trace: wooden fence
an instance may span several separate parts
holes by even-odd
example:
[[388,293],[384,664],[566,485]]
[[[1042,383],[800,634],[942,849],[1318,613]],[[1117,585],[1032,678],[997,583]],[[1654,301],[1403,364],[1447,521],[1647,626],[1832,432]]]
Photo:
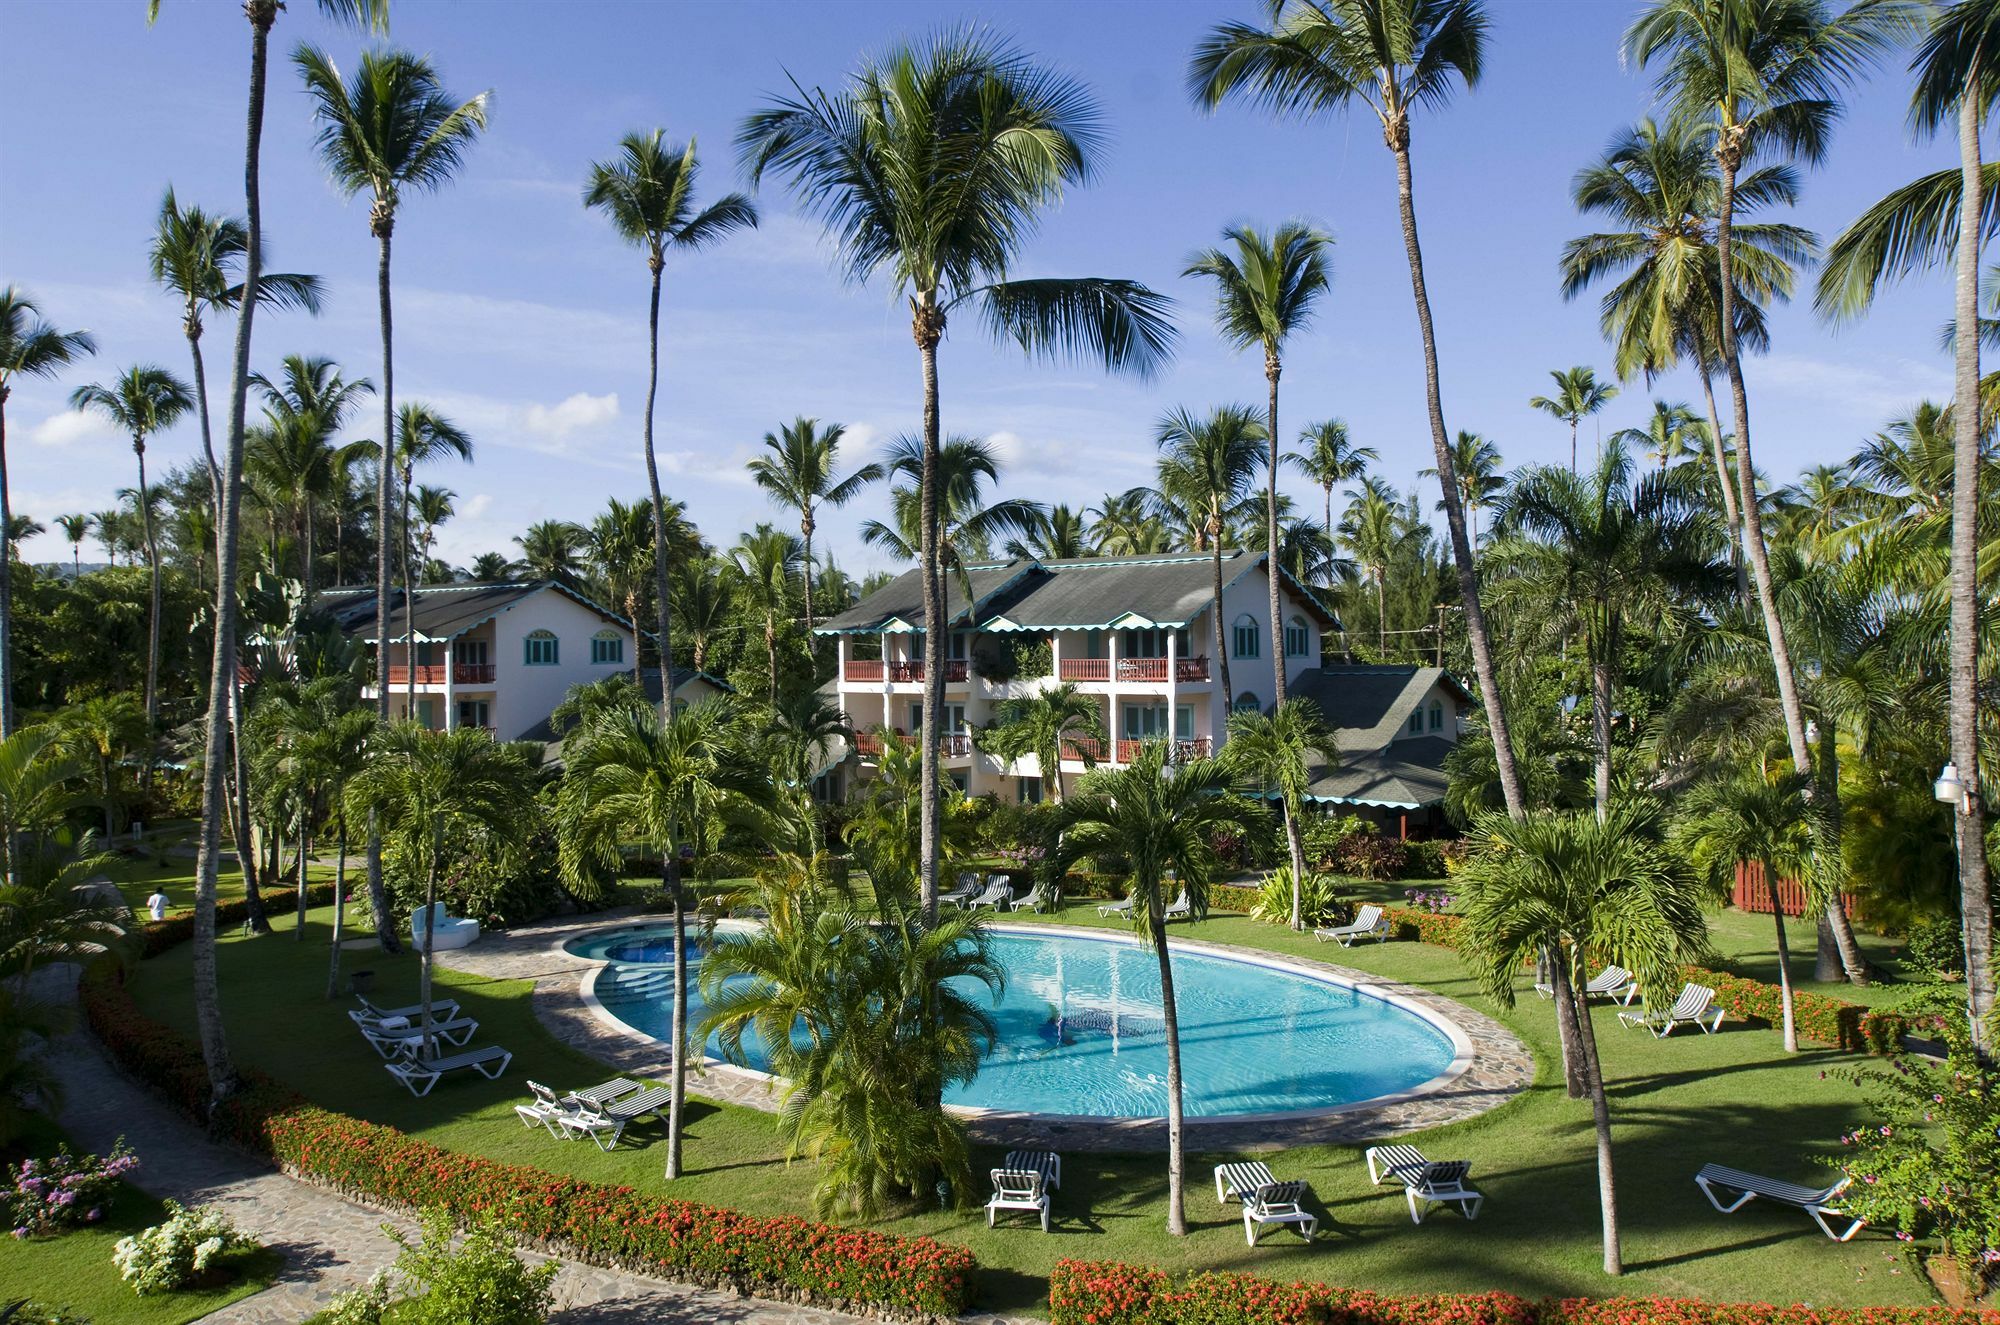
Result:
[[[1756,914],[1771,914],[1770,892],[1765,885],[1762,868],[1755,864],[1738,864],[1730,903],[1737,909]],[[1780,879],[1777,888],[1780,907],[1785,916],[1795,918],[1806,915],[1807,889],[1796,880]],[[1842,894],[1842,910],[1851,918],[1857,913],[1853,894]]]

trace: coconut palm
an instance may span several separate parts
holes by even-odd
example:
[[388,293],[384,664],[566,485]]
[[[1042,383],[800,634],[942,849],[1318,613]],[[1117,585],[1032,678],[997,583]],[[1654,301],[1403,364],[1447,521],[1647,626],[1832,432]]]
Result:
[[1212,553],[1211,609],[1222,694],[1233,696],[1222,611],[1222,563],[1226,529],[1253,481],[1267,432],[1248,406],[1220,406],[1200,418],[1180,407],[1162,416],[1154,431],[1159,449],[1158,492],[1163,502],[1179,508],[1186,516],[1200,548]]
[[[758,225],[756,206],[742,194],[732,193],[697,211],[694,198],[700,168],[693,138],[684,146],[666,142],[662,128],[646,133],[629,133],[621,140],[617,156],[592,165],[584,190],[584,206],[604,211],[623,240],[644,248],[650,277],[648,387],[643,425],[643,446],[655,534],[653,574],[662,677],[671,676],[669,514],[659,479],[653,431],[658,378],[660,301],[667,250],[691,252],[717,242],[734,231]],[[663,685],[662,714],[671,713],[671,684]]]
[[763,445],[770,454],[753,458],[747,465],[755,481],[781,505],[799,513],[803,546],[804,606],[808,633],[816,619],[813,602],[813,564],[812,540],[816,527],[816,511],[821,505],[843,506],[867,485],[884,477],[883,465],[869,463],[843,478],[835,479],[839,450],[845,431],[844,425],[830,424],[821,429],[818,420],[802,416],[764,436]]
[[762,524],[741,536],[736,547],[729,552],[738,585],[754,605],[761,621],[769,671],[769,703],[776,704],[778,677],[777,642],[780,622],[790,620],[792,581],[804,564],[801,541],[768,524]]
[[[611,497],[605,511],[596,516],[585,531],[584,559],[607,600],[620,606],[629,622],[637,623],[652,574],[655,557],[654,519],[648,502],[626,503]],[[635,648],[633,678],[640,677],[640,659]]]
[[1323,528],[1331,530],[1333,526],[1331,499],[1334,488],[1365,477],[1370,465],[1380,461],[1376,448],[1356,446],[1351,443],[1348,427],[1343,419],[1333,418],[1306,425],[1298,439],[1305,449],[1286,456],[1323,492]]
[[2000,7],[1989,0],[1960,0],[1936,11],[1912,65],[1916,78],[1911,107],[1912,126],[1923,136],[1934,135],[1950,117],[1956,119],[1960,153],[1959,169],[1922,178],[1877,203],[1835,241],[1821,276],[1816,302],[1822,312],[1853,317],[1866,309],[1879,285],[1950,257],[1955,260],[1953,458],[1950,575],[1949,731],[1951,756],[1971,791],[1960,811],[1958,823],[1960,903],[1966,951],[1968,1005],[1974,1043],[1985,1054],[1994,1046],[1991,1012],[2000,996],[1994,957],[1993,909],[1986,844],[1985,784],[1978,774],[1979,690],[1978,666],[1980,473],[1982,420],[1978,266],[1983,242],[1990,231],[1994,168],[1981,160],[1980,134],[2000,88]]
[[426,910],[420,969],[421,1022],[425,1055],[435,1051],[432,1023],[433,926],[439,878],[455,862],[515,845],[533,819],[529,811],[536,794],[536,772],[518,747],[496,743],[488,732],[474,727],[435,732],[407,720],[379,731],[363,767],[346,783],[345,813],[374,823],[411,883],[421,888]]
[[468,577],[475,582],[487,582],[503,580],[509,575],[510,565],[509,560],[504,553],[494,552],[485,552],[475,557],[468,568]]
[[1176,1236],[1185,1235],[1182,1087],[1178,1017],[1164,912],[1175,886],[1184,893],[1194,917],[1206,914],[1210,884],[1220,875],[1220,865],[1209,843],[1223,830],[1242,831],[1262,818],[1253,803],[1231,794],[1237,772],[1218,758],[1197,758],[1169,767],[1167,743],[1148,742],[1128,765],[1087,775],[1077,794],[1057,808],[1052,826],[1059,844],[1053,869],[1055,878],[1085,855],[1113,855],[1128,861],[1134,925],[1152,944],[1159,969],[1167,1060],[1168,1232]]
[[1095,697],[1082,694],[1073,683],[1066,682],[1033,695],[1006,700],[997,707],[993,725],[980,734],[980,747],[1010,763],[1032,754],[1037,757],[1043,784],[1053,802],[1062,803],[1061,759],[1067,746],[1089,769],[1096,763],[1095,753],[1107,739],[1102,710]]
[[[63,332],[42,321],[37,304],[16,285],[0,289],[0,525],[12,519],[5,459],[5,406],[16,378],[24,376],[51,377],[70,364],[95,352],[95,341],[88,332]],[[12,574],[0,574],[0,740],[16,731],[13,697],[12,642]]]
[[1304,929],[1300,889],[1306,870],[1300,825],[1305,811],[1305,795],[1316,773],[1337,766],[1339,755],[1336,739],[1311,699],[1297,698],[1280,702],[1268,714],[1254,711],[1234,712],[1228,717],[1228,741],[1222,758],[1243,778],[1251,794],[1274,797],[1281,805],[1291,867],[1292,893],[1291,928]]
[[824,757],[835,738],[852,741],[854,734],[849,715],[818,690],[794,688],[773,705],[762,733],[774,746],[773,768],[781,769],[785,780],[796,790],[804,790],[815,774],[824,769]]
[[529,526],[523,534],[514,537],[513,541],[521,550],[521,556],[514,566],[522,573],[532,578],[550,580],[572,587],[581,582],[583,569],[582,550],[588,539],[586,532],[575,523],[559,520],[543,520]]
[[1623,1271],[1608,1100],[1591,1018],[1580,996],[1586,965],[1611,962],[1633,971],[1647,995],[1679,988],[1682,963],[1704,958],[1707,946],[1702,890],[1659,845],[1656,814],[1648,804],[1620,805],[1604,818],[1573,812],[1541,813],[1521,822],[1491,812],[1477,820],[1474,857],[1459,877],[1467,943],[1460,949],[1486,992],[1505,1008],[1514,1005],[1517,975],[1548,951],[1557,955],[1549,967],[1558,1016],[1576,1026],[1595,1126],[1605,1272],[1616,1276]]
[[1374,585],[1378,620],[1378,659],[1386,659],[1386,580],[1389,566],[1405,536],[1394,491],[1376,480],[1366,479],[1343,513],[1336,534],[1339,546],[1347,551],[1366,579]]
[[80,545],[88,536],[93,525],[93,519],[89,514],[75,513],[56,516],[56,523],[72,546],[73,575],[80,575]]
[[[407,666],[406,712],[415,713],[416,697],[414,585],[418,578],[416,546],[418,522],[412,522],[413,480],[416,467],[433,460],[454,456],[469,464],[473,458],[473,441],[466,431],[426,402],[406,401],[398,411],[392,460],[400,487],[400,523],[403,531],[401,553],[406,624],[404,655]],[[428,538],[424,539],[423,560],[429,558]]]
[[[621,845],[636,838],[664,862],[663,884],[672,905],[675,953],[686,953],[686,914],[681,882],[682,847],[714,844],[723,822],[769,799],[770,778],[744,751],[738,719],[727,699],[695,704],[667,717],[621,705],[604,712],[565,742],[566,774],[557,792],[555,816],[562,873],[571,887],[580,891],[618,872],[623,862]],[[665,1175],[670,1180],[680,1176],[682,1117],[688,1050],[686,961],[675,962],[672,1008],[673,1067]]]
[[[1264,547],[1273,548],[1278,545],[1279,387],[1285,341],[1309,325],[1320,297],[1329,290],[1331,236],[1301,221],[1287,221],[1266,236],[1247,225],[1231,226],[1223,232],[1234,251],[1213,247],[1192,257],[1182,275],[1204,277],[1214,283],[1216,324],[1224,340],[1236,349],[1262,348],[1268,397],[1265,425],[1268,449]],[[1267,576],[1276,701],[1282,703],[1286,695],[1280,580],[1275,568]]]
[[1598,381],[1593,369],[1580,365],[1564,370],[1551,370],[1550,375],[1557,387],[1554,396],[1533,396],[1528,405],[1567,423],[1569,427],[1571,447],[1570,469],[1573,474],[1577,467],[1577,438],[1580,421],[1601,412],[1620,391],[1615,384]]
[[[1412,108],[1441,109],[1461,84],[1471,88],[1481,76],[1488,18],[1483,0],[1273,0],[1268,26],[1235,22],[1219,25],[1200,41],[1189,65],[1188,87],[1197,103],[1211,111],[1234,94],[1279,114],[1310,118],[1364,104],[1375,114],[1396,166],[1400,220],[1424,356],[1427,412],[1437,467],[1447,487],[1456,485],[1443,409],[1437,349],[1416,218],[1410,146]],[[1495,752],[1498,780],[1511,814],[1525,812],[1480,593],[1477,568],[1462,511],[1447,506],[1446,514],[1476,680]]]
[[[801,89],[750,115],[738,133],[738,146],[754,180],[774,172],[788,179],[798,200],[821,219],[855,282],[881,273],[909,303],[924,385],[917,532],[925,600],[923,748],[936,749],[943,704],[944,574],[939,543],[943,506],[938,467],[943,443],[936,351],[954,311],[979,315],[991,332],[1038,356],[1089,356],[1111,369],[1147,374],[1167,358],[1173,338],[1163,298],[1135,281],[1108,279],[1012,279],[1009,271],[1043,211],[1093,172],[1100,136],[1097,111],[1085,88],[978,32],[957,30],[918,44],[902,44],[866,64],[835,91]],[[935,916],[940,852],[936,793],[939,759],[924,760],[921,896],[925,917]]]
[[347,488],[349,467],[362,455],[374,455],[378,448],[365,440],[338,447],[333,440],[374,386],[367,378],[347,379],[333,359],[319,356],[287,355],[276,379],[253,373],[250,383],[260,391],[265,405],[265,423],[246,434],[242,476],[254,495],[284,521],[301,544],[300,579],[308,603],[313,593],[317,558],[316,515],[322,507],[338,508]]
[[[1443,510],[1447,501],[1456,500],[1466,511],[1472,543],[1478,543],[1478,512],[1497,498],[1507,485],[1500,475],[1501,454],[1496,444],[1477,433],[1460,430],[1452,446],[1453,462],[1452,469],[1456,482],[1456,493],[1447,490],[1440,494],[1439,509]],[[1418,470],[1420,478],[1441,478],[1435,466]]]
[[1613,440],[1627,447],[1651,455],[1662,472],[1686,458],[1702,455],[1706,437],[1700,417],[1684,403],[1655,399],[1645,427],[1623,429],[1613,434]]
[[1086,511],[1060,503],[1037,513],[1030,530],[1024,536],[1010,539],[1006,549],[1009,556],[1047,560],[1078,559],[1094,555],[1086,521]]
[[690,646],[690,661],[695,671],[705,672],[716,638],[729,630],[735,602],[735,590],[720,561],[712,556],[677,559],[669,589],[678,623]]
[[159,622],[162,593],[162,573],[145,464],[146,439],[155,433],[172,427],[194,407],[194,399],[185,384],[164,369],[153,365],[135,365],[108,385],[90,384],[77,388],[70,397],[72,409],[98,411],[131,437],[138,470],[137,504],[142,517],[151,584],[144,714],[149,727],[157,725],[158,715]]
[[[1000,538],[1028,536],[1045,514],[1041,505],[1015,497],[985,504],[986,486],[998,481],[999,461],[992,445],[980,439],[949,437],[938,448],[931,467],[938,519],[934,540],[940,573],[958,578],[966,586],[965,565],[990,554],[993,543]],[[862,541],[883,547],[900,560],[922,561],[924,446],[919,439],[906,436],[897,438],[885,451],[884,472],[906,481],[890,490],[893,525],[869,519],[861,524]]]
[[90,767],[102,816],[105,842],[115,841],[118,830],[117,812],[121,798],[115,783],[117,767],[149,742],[150,725],[142,708],[129,693],[94,696],[61,710],[50,725],[54,738],[52,750],[71,755]]
[[1100,505],[1085,512],[1091,519],[1090,534],[1100,555],[1132,555],[1170,551],[1174,545],[1173,535],[1163,520],[1153,512],[1154,494],[1144,487],[1134,487],[1121,494],[1107,493]]

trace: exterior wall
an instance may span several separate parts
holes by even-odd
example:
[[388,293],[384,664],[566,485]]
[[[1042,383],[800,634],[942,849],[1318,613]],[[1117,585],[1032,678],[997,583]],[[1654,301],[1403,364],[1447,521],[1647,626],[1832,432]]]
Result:
[[[514,739],[549,716],[571,686],[622,672],[631,673],[636,655],[631,631],[612,623],[562,593],[548,589],[499,614],[492,624],[496,673],[491,720],[498,738]],[[536,629],[550,630],[558,639],[558,662],[554,665],[526,665],[525,638]],[[615,664],[591,664],[591,638],[604,628],[617,631],[624,640],[623,661]]]
[[[1421,736],[1438,736],[1455,743],[1459,738],[1465,706],[1462,700],[1443,684],[1434,683],[1419,700],[1411,712],[1405,714],[1393,740],[1411,739]],[[1410,725],[1413,716],[1422,718],[1422,730],[1413,730]],[[1432,710],[1437,709],[1437,720],[1433,723]]]

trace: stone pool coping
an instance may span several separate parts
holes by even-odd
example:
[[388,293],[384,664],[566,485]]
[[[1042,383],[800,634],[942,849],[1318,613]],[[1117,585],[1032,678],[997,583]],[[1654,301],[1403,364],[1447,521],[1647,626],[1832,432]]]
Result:
[[[1410,1090],[1326,1109],[1185,1119],[1184,1127],[1190,1146],[1217,1149],[1271,1149],[1304,1144],[1358,1144],[1460,1121],[1498,1107],[1531,1085],[1535,1060],[1525,1044],[1495,1020],[1427,989],[1329,963],[1206,940],[1175,937],[1173,947],[1333,981],[1412,1012],[1451,1038],[1456,1053],[1447,1071]],[[456,971],[533,982],[531,1005],[539,1021],[556,1039],[626,1075],[664,1079],[672,1070],[666,1043],[627,1026],[604,1009],[593,993],[596,976],[608,963],[566,951],[566,942],[594,932],[659,925],[666,916],[623,910],[487,934],[469,948],[438,952],[437,960]],[[977,1142],[999,1145],[1042,1143],[1077,1150],[1150,1150],[1165,1143],[1165,1120],[1023,1113],[953,1106]],[[692,1095],[769,1111],[779,1107],[776,1077],[709,1059],[687,1077]],[[1115,942],[1121,935],[1098,928],[1039,924],[1008,927],[1002,929]]]

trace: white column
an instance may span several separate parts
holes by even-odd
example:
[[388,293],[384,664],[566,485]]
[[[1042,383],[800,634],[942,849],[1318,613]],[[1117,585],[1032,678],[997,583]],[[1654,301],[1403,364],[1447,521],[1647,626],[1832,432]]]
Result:
[[844,635],[836,636],[836,694],[837,702],[841,708],[845,709],[847,684],[846,669],[848,658],[848,636]]
[[[1168,735],[1170,741],[1177,742],[1179,738],[1177,722],[1177,631],[1168,627],[1165,631],[1166,641],[1166,692]],[[1170,750],[1177,747],[1170,745]]]
[[455,674],[455,640],[446,640],[444,644],[444,730],[449,731],[457,728]]
[[1110,719],[1110,739],[1106,762],[1114,765],[1118,763],[1120,727],[1119,722],[1120,718],[1118,688],[1118,630],[1106,630],[1108,662],[1108,695]]
[[883,724],[886,729],[893,731],[898,725],[893,709],[892,684],[890,680],[890,652],[891,636],[886,633],[880,636],[882,665],[880,686],[882,703]]
[[1061,632],[1051,632],[1050,636],[1051,648],[1050,674],[1059,684],[1061,679],[1061,651],[1060,646]]

